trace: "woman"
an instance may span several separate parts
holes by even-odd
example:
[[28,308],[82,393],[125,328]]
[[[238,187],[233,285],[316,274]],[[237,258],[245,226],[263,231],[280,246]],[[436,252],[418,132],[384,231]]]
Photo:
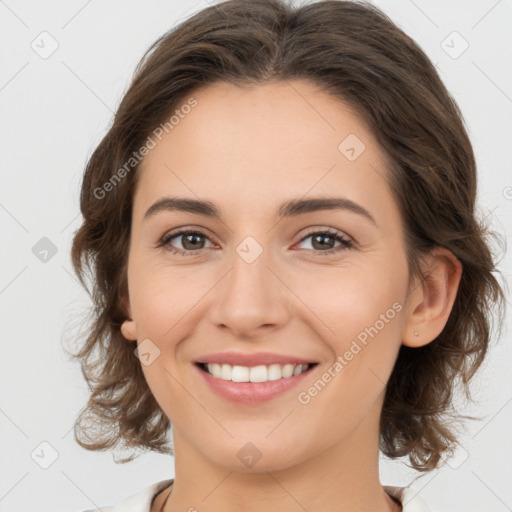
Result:
[[[408,456],[411,466],[422,473],[437,468],[456,444],[451,411],[454,382],[460,378],[464,389],[483,361],[490,339],[490,314],[502,305],[503,293],[496,278],[486,230],[475,217],[476,173],[473,151],[459,110],[423,51],[375,6],[346,1],[320,2],[296,7],[277,0],[229,0],[199,12],[160,38],[143,58],[115,116],[114,123],[88,162],[80,194],[83,222],[72,243],[73,264],[85,287],[85,269],[92,270],[95,312],[85,344],[77,355],[93,393],[76,425],[75,436],[80,445],[94,451],[122,445],[175,454],[175,478],[156,483],[118,504],[115,511],[343,510],[412,512],[429,509],[410,487],[381,486],[378,469],[379,450],[390,458]],[[85,420],[93,416],[100,425],[92,434]],[[166,435],[172,424],[173,450]]]

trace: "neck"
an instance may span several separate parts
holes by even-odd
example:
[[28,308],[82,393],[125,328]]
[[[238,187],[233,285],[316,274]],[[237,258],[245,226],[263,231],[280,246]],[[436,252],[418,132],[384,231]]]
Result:
[[[361,512],[398,512],[403,507],[385,492],[379,480],[378,463],[378,415],[381,407],[376,407],[376,413],[366,418],[347,436],[333,446],[329,446],[312,458],[306,454],[295,464],[282,467],[274,460],[268,460],[263,465],[264,457],[250,470],[241,472],[239,468],[218,465],[198,451],[174,425],[175,466],[176,476],[172,491],[164,507],[165,512],[181,510],[200,510],[206,512],[233,512],[237,511],[254,512],[277,510],[284,512],[295,512],[300,509],[336,512],[357,510]],[[307,451],[308,439],[302,443],[302,448]],[[167,491],[161,502],[168,496]]]

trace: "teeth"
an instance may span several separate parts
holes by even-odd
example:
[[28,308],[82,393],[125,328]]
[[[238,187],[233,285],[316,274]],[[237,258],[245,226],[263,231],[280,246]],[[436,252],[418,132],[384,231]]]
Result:
[[249,370],[249,381],[252,382],[266,382],[268,379],[268,371],[266,366],[260,365],[262,366],[251,367]]
[[296,366],[293,371],[293,375],[295,376],[296,375],[300,375],[298,374],[302,373],[302,365],[298,366]]
[[[293,374],[294,369],[295,365],[289,364],[285,365],[284,365],[281,370],[282,374],[282,378],[287,378],[292,376]],[[297,365],[300,366],[302,365]]]
[[224,380],[231,380],[231,374],[232,374],[231,370],[231,366],[226,364],[222,364],[220,372],[217,373],[218,377]]
[[249,380],[250,371],[248,367],[238,366],[233,366],[231,372],[231,380],[235,382],[248,382]]
[[264,382],[271,381],[298,375],[307,370],[309,366],[308,364],[285,364],[287,365],[274,364],[266,366],[262,365],[253,367],[249,367],[225,364],[212,363],[206,365],[208,372],[215,377],[224,380],[231,380],[234,382]]

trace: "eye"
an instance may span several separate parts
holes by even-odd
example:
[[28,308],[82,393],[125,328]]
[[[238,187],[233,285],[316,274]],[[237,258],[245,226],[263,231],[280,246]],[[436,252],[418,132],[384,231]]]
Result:
[[[156,247],[163,247],[173,254],[184,256],[197,254],[203,249],[214,246],[213,244],[205,234],[196,230],[184,230],[164,235]],[[336,230],[326,229],[324,230],[310,230],[307,235],[300,240],[299,244],[310,238],[311,238],[311,252],[323,255],[337,253],[353,247],[353,242]],[[182,248],[178,248],[170,243],[175,239],[180,240]],[[205,240],[210,241],[211,246],[205,247]]]
[[[325,230],[310,230],[307,236],[301,239],[301,243],[310,238],[312,239],[311,245],[314,253],[323,254],[321,255],[337,253],[353,247],[353,242],[349,239],[337,231],[335,230],[327,229]],[[339,246],[333,246],[337,241]]]
[[[183,230],[178,232],[164,235],[164,237],[159,241],[158,247],[164,247],[172,253],[185,256],[200,252],[204,248],[204,242],[200,239],[205,239],[209,240],[207,236],[200,231],[190,230]],[[171,240],[176,239],[181,240],[182,249],[171,246]]]

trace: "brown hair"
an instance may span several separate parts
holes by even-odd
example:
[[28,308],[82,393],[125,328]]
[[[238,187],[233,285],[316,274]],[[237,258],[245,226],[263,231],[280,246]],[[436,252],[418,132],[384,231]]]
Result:
[[[391,187],[405,223],[405,237],[411,276],[420,276],[420,257],[436,246],[447,248],[460,260],[464,269],[455,302],[444,331],[432,342],[418,349],[402,345],[387,386],[380,424],[380,450],[391,459],[407,455],[413,467],[422,472],[439,466],[443,452],[452,448],[456,440],[451,421],[464,416],[451,415],[454,387],[459,381],[469,399],[469,382],[482,363],[491,338],[491,314],[495,308],[502,314],[504,293],[495,276],[493,257],[486,239],[493,233],[476,218],[475,205],[477,178],[473,150],[459,109],[421,48],[374,5],[349,1],[323,1],[295,7],[282,0],[229,0],[200,11],[161,37],[149,48],[136,69],[132,83],[122,99],[110,129],[90,157],[83,178],[80,200],[83,223],[75,234],[72,247],[72,265],[94,303],[83,345],[73,357],[79,361],[92,395],[75,423],[75,440],[88,450],[104,450],[121,445],[172,454],[166,435],[171,424],[153,396],[144,377],[139,360],[134,355],[135,344],[124,339],[119,328],[126,318],[127,270],[133,196],[136,185],[137,165],[127,171],[126,164],[148,137],[196,89],[221,80],[240,86],[261,84],[270,80],[307,79],[351,107],[366,121],[388,158]],[[92,293],[84,280],[89,270],[92,280]]]

